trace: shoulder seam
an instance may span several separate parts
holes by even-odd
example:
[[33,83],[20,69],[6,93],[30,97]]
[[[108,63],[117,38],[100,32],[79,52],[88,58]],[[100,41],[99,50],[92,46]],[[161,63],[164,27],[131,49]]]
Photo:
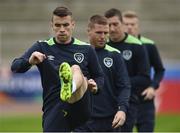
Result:
[[90,45],[90,44],[82,41],[76,38],[74,38],[74,43],[72,44],[79,45]]
[[143,43],[154,44],[154,41],[150,39],[143,36],[141,36],[140,41]]
[[117,49],[112,47],[107,44],[106,43],[105,49],[111,52],[114,52],[121,53],[120,50]]
[[128,34],[128,35],[125,41],[127,43],[129,43],[138,45],[142,45],[142,42],[137,38],[133,36]]
[[53,41],[53,37],[50,38],[46,40],[40,40],[37,42],[44,42],[51,46],[55,44],[54,39]]

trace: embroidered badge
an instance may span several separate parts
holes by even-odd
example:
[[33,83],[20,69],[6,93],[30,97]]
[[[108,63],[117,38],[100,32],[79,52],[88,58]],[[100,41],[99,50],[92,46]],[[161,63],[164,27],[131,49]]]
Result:
[[106,59],[105,57],[103,61],[105,65],[105,66],[109,68],[113,65],[113,59],[108,57],[106,57]]
[[124,50],[122,54],[124,59],[127,60],[131,59],[132,55],[132,51],[128,50]]
[[75,53],[74,55],[74,59],[79,63],[81,63],[84,59],[84,55],[81,53]]
[[56,58],[52,55],[49,55],[47,56],[48,60],[54,60]]

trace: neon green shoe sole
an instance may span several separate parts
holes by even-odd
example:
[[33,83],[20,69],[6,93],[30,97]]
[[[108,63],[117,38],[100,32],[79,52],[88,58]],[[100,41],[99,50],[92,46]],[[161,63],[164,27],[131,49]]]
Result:
[[59,70],[59,75],[61,82],[60,98],[64,101],[66,101],[71,97],[72,93],[72,73],[70,65],[67,63],[65,62],[61,64]]

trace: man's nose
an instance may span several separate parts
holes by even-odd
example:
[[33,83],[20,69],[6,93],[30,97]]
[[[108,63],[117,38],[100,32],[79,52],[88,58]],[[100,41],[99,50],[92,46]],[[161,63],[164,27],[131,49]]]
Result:
[[101,33],[101,38],[104,38],[105,36],[105,34],[103,33]]
[[65,30],[64,26],[60,26],[59,30],[60,32],[64,32]]
[[127,26],[130,30],[132,27],[131,25],[127,25]]
[[114,31],[115,30],[114,26],[110,26],[109,29],[110,31]]

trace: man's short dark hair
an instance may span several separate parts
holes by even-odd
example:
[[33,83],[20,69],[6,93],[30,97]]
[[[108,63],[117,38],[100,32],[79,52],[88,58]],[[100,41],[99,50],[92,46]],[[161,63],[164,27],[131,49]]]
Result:
[[112,9],[107,10],[104,15],[106,18],[110,18],[115,16],[119,17],[119,19],[122,23],[122,15],[121,11],[115,8],[110,8]]
[[88,27],[91,28],[95,25],[93,24],[107,25],[108,25],[108,22],[106,17],[96,14],[97,15],[94,15],[90,17]]
[[58,17],[72,16],[72,12],[66,7],[64,6],[60,6],[58,7],[53,11],[53,15],[60,16]]

